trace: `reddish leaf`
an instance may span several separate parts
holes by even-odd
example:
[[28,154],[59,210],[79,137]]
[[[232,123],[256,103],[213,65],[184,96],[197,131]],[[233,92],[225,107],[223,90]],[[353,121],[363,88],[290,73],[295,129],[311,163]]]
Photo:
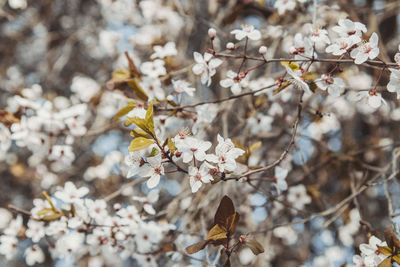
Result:
[[208,243],[210,241],[204,240],[199,242],[198,242],[186,248],[186,252],[189,254],[193,254],[205,248],[205,247]]
[[237,225],[239,221],[240,215],[235,210],[234,214],[233,214],[227,218],[226,223],[227,232],[231,235],[235,232]]
[[216,240],[226,239],[227,237],[227,233],[226,229],[217,224],[209,231],[209,233],[205,240],[210,241],[208,240],[218,241]]
[[227,229],[228,228],[226,224],[228,218],[235,213],[235,211],[234,206],[232,201],[228,196],[224,196],[221,201],[215,215],[214,220],[214,224],[220,224],[218,225],[223,226]]

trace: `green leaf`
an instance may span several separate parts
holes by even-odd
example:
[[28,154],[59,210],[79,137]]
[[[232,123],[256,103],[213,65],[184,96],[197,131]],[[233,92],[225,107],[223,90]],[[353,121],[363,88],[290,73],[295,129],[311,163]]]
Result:
[[154,127],[154,122],[153,115],[154,117],[153,110],[153,103],[150,103],[148,108],[146,112],[145,119],[147,125],[150,132],[151,131],[153,134],[153,136],[155,136]]
[[43,216],[45,217],[40,218],[41,221],[53,221],[57,220],[63,216],[63,214],[59,213],[54,213],[54,214]]
[[129,152],[138,151],[146,148],[155,142],[152,140],[147,139],[143,137],[138,137],[131,141],[130,145],[129,146]]
[[253,239],[253,240],[246,241],[246,246],[248,246],[250,248],[254,255],[257,255],[264,252],[264,248],[263,247],[257,240]]
[[149,156],[149,157],[153,157],[159,154],[160,151],[156,148],[154,146],[153,148]]
[[114,120],[117,120],[122,117],[129,113],[129,112],[135,108],[136,104],[136,102],[131,102],[129,103],[124,107],[119,110],[114,117]]
[[[138,117],[126,117],[129,122],[134,124],[145,132],[151,136],[152,136],[153,133],[149,127],[145,119],[142,119]],[[154,132],[154,129],[153,130]]]
[[143,137],[148,139],[152,139],[153,138],[152,136],[141,129],[135,129],[131,130],[130,134],[131,136],[136,138],[139,137]]
[[387,258],[378,265],[378,267],[392,267],[391,258],[389,257]]
[[381,246],[377,245],[378,249],[379,252],[386,256],[391,256],[392,254],[392,249],[390,247],[386,246]]
[[274,90],[273,93],[273,95],[275,95],[282,91],[290,85],[292,83],[289,81],[285,81],[279,88]]
[[167,146],[172,156],[173,154],[174,156],[176,149],[176,147],[174,143],[171,139],[171,138],[168,137],[167,140]]
[[392,256],[392,258],[396,263],[400,264],[400,254],[399,254]]
[[228,238],[227,237],[227,232],[225,228],[220,226],[221,225],[216,224],[209,232],[208,235],[205,240],[209,241],[211,240],[215,241]]
[[186,252],[189,254],[193,254],[205,248],[205,247],[209,242],[210,241],[203,240],[190,246],[186,248]]
[[146,102],[148,101],[148,97],[147,95],[140,85],[138,80],[137,78],[133,78],[126,81],[129,88],[132,89],[132,90],[138,98]]

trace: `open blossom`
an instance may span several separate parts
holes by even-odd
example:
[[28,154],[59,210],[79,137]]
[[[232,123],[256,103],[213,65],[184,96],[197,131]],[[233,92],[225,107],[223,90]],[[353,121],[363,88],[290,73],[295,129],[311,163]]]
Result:
[[290,49],[290,53],[295,55],[295,59],[301,59],[305,56],[309,57],[316,56],[316,53],[314,53],[313,45],[309,37],[304,36],[300,33],[297,33],[294,38],[294,44]]
[[135,151],[133,152],[129,152],[129,153],[125,158],[125,163],[128,167],[127,178],[129,178],[133,176],[138,175],[140,174],[141,168],[145,162],[142,157],[140,151]]
[[193,67],[192,69],[193,73],[197,75],[201,75],[201,83],[203,84],[207,84],[207,86],[210,86],[211,82],[211,77],[215,75],[216,71],[216,68],[221,65],[223,61],[217,58],[213,58],[212,59],[213,55],[209,53],[204,53],[204,57],[199,53],[198,52],[194,52],[194,59],[196,63]]
[[239,77],[239,75],[231,70],[230,69],[227,73],[227,77],[229,77],[225,79],[220,81],[220,85],[225,88],[231,87],[230,88],[232,93],[236,95],[237,94],[238,94],[242,91],[242,87],[244,87],[248,85],[248,82],[246,77],[243,78]]
[[62,201],[67,204],[79,204],[83,203],[83,202],[82,198],[88,194],[89,190],[87,187],[82,187],[78,188],[71,182],[69,181],[65,183],[64,188],[55,192],[54,196]]
[[203,161],[206,157],[206,151],[212,146],[211,142],[205,141],[200,140],[193,137],[187,137],[184,143],[178,144],[177,147],[180,152],[182,152],[182,158],[184,163],[188,163],[189,162],[195,158],[196,160]]
[[144,176],[148,176],[149,178],[146,183],[149,189],[156,187],[159,184],[160,178],[164,173],[164,168],[161,161],[161,153],[159,153],[159,154],[153,157],[149,157],[145,160],[149,163],[142,167],[144,168],[142,175]]
[[354,266],[358,267],[369,266],[378,266],[383,260],[387,258],[388,257],[384,255],[379,251],[378,246],[382,247],[387,246],[386,242],[381,241],[380,239],[374,236],[371,236],[368,244],[361,244],[360,247],[361,255],[354,255],[353,260]]
[[172,80],[173,88],[174,88],[174,92],[177,94],[187,93],[190,96],[194,96],[194,93],[196,89],[192,87],[189,86],[191,85],[187,82],[182,80]]
[[162,100],[165,98],[165,93],[160,80],[158,78],[150,76],[145,76],[140,83],[141,86],[148,96],[149,97],[149,101],[153,100],[155,98]]
[[340,19],[338,22],[339,25],[332,28],[332,30],[339,34],[342,37],[350,38],[353,43],[357,43],[361,41],[362,32],[367,32],[367,29],[365,25],[359,22],[354,22],[349,19]]
[[146,197],[141,197],[133,196],[132,199],[143,203],[143,208],[147,213],[151,215],[155,215],[156,213],[156,212],[153,206],[153,203],[157,202],[159,198],[159,190],[151,190],[147,195]]
[[39,246],[37,245],[33,245],[32,247],[28,247],[25,251],[24,254],[27,265],[31,266],[36,264],[37,263],[43,263],[45,259],[45,256],[43,252]]
[[177,52],[176,47],[174,42],[169,42],[164,45],[165,46],[161,46],[157,45],[153,47],[153,49],[155,52],[149,57],[152,59],[158,58],[162,59],[168,56],[173,56],[177,55]]
[[251,40],[258,40],[261,38],[261,34],[259,30],[254,29],[254,26],[252,25],[241,25],[242,29],[240,30],[238,29],[231,31],[231,34],[234,34],[236,39],[240,41],[246,37],[250,39]]
[[31,238],[33,242],[37,243],[38,242],[39,242],[41,238],[45,236],[45,229],[44,222],[34,220],[30,219],[27,225],[28,227],[28,228],[25,233],[27,237]]
[[316,27],[315,27],[310,24],[311,26],[311,35],[310,39],[313,43],[318,44],[330,44],[331,42],[328,36],[328,32],[327,30]]
[[189,166],[189,170],[188,170],[190,182],[191,190],[192,188],[192,193],[196,193],[199,189],[201,187],[202,183],[208,183],[213,180],[213,178],[209,172],[209,168],[207,167],[206,163],[204,163],[200,166],[199,170],[197,167]]
[[327,90],[329,94],[335,97],[339,96],[344,92],[345,88],[345,84],[341,78],[333,77],[329,74],[323,74],[320,79],[315,82],[318,87],[322,90],[326,91]]
[[299,185],[290,187],[288,192],[287,199],[295,209],[303,209],[305,205],[311,203],[311,197],[307,195],[306,189],[304,185],[300,184]]
[[394,69],[390,69],[391,73],[390,76],[390,80],[387,86],[388,91],[391,92],[396,92],[397,94],[397,99],[400,99],[400,70]]
[[275,182],[275,186],[277,190],[277,191],[279,195],[281,191],[283,191],[287,190],[288,186],[286,180],[289,170],[287,169],[285,169],[279,166],[275,167],[275,176],[276,180]]
[[157,60],[142,63],[140,67],[141,72],[146,75],[154,78],[157,77],[168,74],[166,72],[165,66],[164,68],[165,63],[164,61],[160,59],[155,59]]
[[376,58],[379,54],[378,41],[378,35],[374,32],[371,37],[370,36],[369,42],[363,43],[353,50],[351,52],[351,57],[355,59],[354,63],[358,64],[361,64],[368,60],[369,59],[367,58],[372,59]]
[[274,5],[275,6],[273,7],[278,9],[278,14],[280,15],[284,14],[287,10],[290,11],[295,9],[296,5],[296,0],[277,0]]
[[0,238],[0,254],[5,256],[6,260],[10,260],[14,258],[17,255],[18,251],[18,239],[14,236],[5,235],[1,235]]
[[356,93],[354,92],[350,92],[352,93],[348,95],[348,99],[351,101],[356,102],[365,99],[369,106],[370,106],[375,109],[380,107],[382,103],[386,103],[385,102],[380,93],[375,90],[370,90],[366,91],[360,91]]
[[349,48],[351,48],[355,43],[353,39],[342,37],[344,38],[338,38],[334,40],[334,42],[325,49],[326,53],[331,53],[336,56],[342,55],[343,54],[347,52]]
[[215,154],[210,154],[206,156],[207,161],[218,164],[218,168],[220,172],[229,171],[234,171],[237,166],[235,159],[244,154],[243,150],[239,148],[236,148],[230,138],[225,139],[218,134],[217,138],[218,144],[215,149]]
[[309,94],[312,94],[312,92],[307,83],[301,78],[302,74],[301,70],[299,70],[293,71],[290,67],[286,66],[286,70],[287,72],[291,77],[290,81],[291,81],[294,86],[299,89],[304,91]]

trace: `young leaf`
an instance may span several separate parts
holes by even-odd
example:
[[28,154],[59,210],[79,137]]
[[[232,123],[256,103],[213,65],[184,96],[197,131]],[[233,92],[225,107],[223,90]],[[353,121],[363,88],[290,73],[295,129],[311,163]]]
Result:
[[186,252],[189,254],[193,254],[205,248],[205,247],[208,243],[210,241],[204,240],[201,241],[190,246],[186,248]]
[[135,102],[131,102],[129,103],[124,107],[119,110],[114,117],[114,120],[117,120],[122,117],[129,113],[129,112],[135,108],[136,104]]
[[279,88],[274,90],[273,93],[273,95],[275,95],[282,91],[290,85],[292,83],[289,81],[285,81]]
[[132,89],[132,90],[138,98],[146,102],[148,101],[148,97],[147,95],[140,85],[138,80],[137,78],[133,78],[126,81],[129,88]]
[[152,140],[147,139],[143,137],[138,137],[131,141],[130,145],[129,146],[129,152],[138,151],[146,148],[155,142]]
[[398,251],[399,249],[400,251],[400,241],[397,237],[392,230],[392,229],[388,228],[390,229],[385,230],[384,233],[385,239],[389,247],[393,249],[393,247],[396,247]]
[[153,110],[153,103],[150,103],[150,104],[146,112],[145,118],[146,124],[148,128],[148,130],[152,132],[153,136],[155,136],[154,127]]
[[386,256],[388,256],[392,255],[392,249],[390,247],[386,246],[381,246],[377,245],[378,249],[379,252]]
[[214,224],[218,224],[225,227],[227,230],[227,224],[226,226],[227,220],[228,218],[235,213],[235,211],[234,206],[232,201],[229,197],[225,195],[222,199],[216,212],[214,219]]
[[392,267],[391,258],[389,257],[387,258],[378,265],[378,267]]
[[263,247],[257,240],[253,239],[254,240],[250,240],[246,242],[246,246],[248,246],[250,248],[254,255],[257,255],[264,252],[264,248]]
[[169,150],[172,156],[173,155],[175,154],[176,148],[174,142],[169,138],[167,138],[167,145]]
[[140,129],[133,129],[132,131],[131,129],[130,135],[135,138],[139,137],[143,137],[148,139],[152,139],[153,137],[144,131]]
[[221,227],[221,226],[217,224],[209,231],[208,235],[205,240],[209,241],[211,240],[216,241],[218,240],[227,238],[227,233],[226,229],[223,228],[225,227]]
[[231,236],[235,231],[240,217],[239,212],[238,214],[235,210],[234,214],[233,214],[227,218],[226,223],[226,227],[227,231]]
[[129,69],[130,75],[131,77],[140,78],[141,76],[141,74],[134,63],[131,57],[130,57],[128,52],[126,51],[125,50],[125,55],[128,61],[129,65]]

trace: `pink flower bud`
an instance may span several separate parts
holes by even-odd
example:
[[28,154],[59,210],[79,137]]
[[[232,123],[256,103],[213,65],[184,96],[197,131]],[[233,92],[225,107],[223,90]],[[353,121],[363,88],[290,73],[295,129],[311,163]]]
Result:
[[211,37],[212,41],[216,36],[216,30],[214,28],[210,28],[208,31],[208,35],[210,39]]
[[296,54],[297,52],[297,50],[294,46],[290,48],[289,51],[290,54]]
[[226,48],[229,50],[234,50],[235,49],[235,45],[231,42],[229,42],[226,44]]
[[267,51],[267,47],[265,46],[261,46],[259,49],[259,53],[264,56],[265,54],[266,56]]

